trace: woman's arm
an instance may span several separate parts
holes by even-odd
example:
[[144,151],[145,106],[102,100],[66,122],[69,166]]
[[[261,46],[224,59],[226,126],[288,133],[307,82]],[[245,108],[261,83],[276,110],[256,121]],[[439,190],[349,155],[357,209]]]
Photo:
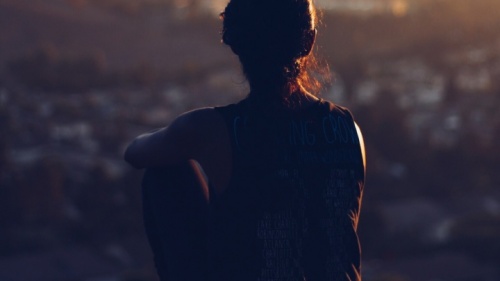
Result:
[[127,148],[124,155],[125,161],[137,169],[175,164],[194,158],[199,152],[203,145],[202,141],[206,132],[206,123],[210,121],[213,109],[209,108],[202,108],[182,114],[173,121],[171,125],[153,132],[144,134],[139,136],[132,141]]

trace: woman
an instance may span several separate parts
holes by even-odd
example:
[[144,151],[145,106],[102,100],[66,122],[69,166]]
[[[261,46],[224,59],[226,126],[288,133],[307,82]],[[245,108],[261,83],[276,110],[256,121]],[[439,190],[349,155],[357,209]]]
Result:
[[[138,169],[170,166],[146,175],[144,189],[154,193],[151,200],[167,209],[151,211],[146,197],[146,229],[168,229],[164,232],[148,230],[160,277],[171,280],[186,279],[274,281],[281,280],[360,280],[360,248],[356,232],[364,182],[364,147],[360,131],[348,110],[316,97],[313,93],[318,85],[307,68],[315,62],[312,52],[316,36],[316,12],[311,0],[231,0],[221,15],[223,22],[222,39],[238,57],[250,86],[250,94],[239,103],[221,107],[197,109],[180,115],[169,127],[137,137],[129,146],[125,154],[125,160]],[[205,182],[193,160],[199,163],[210,184]],[[161,190],[172,190],[171,194],[160,197]],[[160,218],[150,219],[160,212],[164,212]],[[187,220],[196,222],[189,226]]]

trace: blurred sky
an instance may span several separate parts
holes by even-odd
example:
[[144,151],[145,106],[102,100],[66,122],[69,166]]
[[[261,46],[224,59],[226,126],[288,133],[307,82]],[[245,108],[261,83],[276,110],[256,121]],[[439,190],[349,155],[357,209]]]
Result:
[[[419,0],[345,0],[316,0],[315,2],[318,8],[329,10],[338,10],[365,13],[375,13],[391,11],[398,15],[402,15],[406,14],[410,6],[410,2],[414,3]],[[211,1],[207,0],[200,0],[201,5],[215,14],[223,10],[228,1],[226,0],[215,0]],[[191,1],[187,0],[174,0],[174,2],[179,8],[188,6]]]

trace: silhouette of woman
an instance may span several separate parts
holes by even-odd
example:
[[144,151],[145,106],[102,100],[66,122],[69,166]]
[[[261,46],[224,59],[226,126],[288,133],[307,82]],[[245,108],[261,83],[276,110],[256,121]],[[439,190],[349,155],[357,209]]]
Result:
[[317,33],[317,15],[311,0],[231,0],[221,15],[223,20],[222,39],[238,57],[250,86],[250,94],[238,103],[220,107],[196,109],[180,115],[168,127],[137,137],[128,147],[125,154],[126,161],[136,168],[147,168],[143,183],[144,215],[146,229],[161,280],[273,281],[288,280],[322,280],[327,281],[360,280],[360,247],[357,234],[357,228],[365,175],[365,160],[362,136],[349,110],[318,98],[313,94],[319,86],[309,69],[315,62],[312,52]]

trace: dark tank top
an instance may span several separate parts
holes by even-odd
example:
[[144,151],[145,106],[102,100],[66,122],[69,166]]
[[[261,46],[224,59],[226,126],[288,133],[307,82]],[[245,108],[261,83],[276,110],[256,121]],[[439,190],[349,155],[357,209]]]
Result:
[[356,231],[364,182],[364,170],[359,140],[353,119],[348,110],[322,100],[302,109],[262,108],[245,100],[237,104],[215,108],[225,120],[231,140],[232,152],[232,172],[228,187],[222,194],[211,196],[212,218],[209,248],[209,281],[327,281],[360,280],[360,247]]

